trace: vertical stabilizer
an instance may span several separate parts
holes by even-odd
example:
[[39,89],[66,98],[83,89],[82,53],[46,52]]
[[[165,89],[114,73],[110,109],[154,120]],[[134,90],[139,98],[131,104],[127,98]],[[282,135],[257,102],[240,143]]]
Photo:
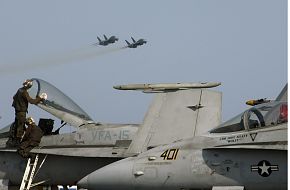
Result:
[[154,147],[171,143],[175,141],[200,135],[205,132],[217,126],[221,121],[221,94],[220,92],[203,89],[190,89],[186,90],[179,90],[171,92],[167,91],[160,93],[156,93],[155,97],[148,110],[144,118],[143,124],[141,125],[128,150],[129,155],[130,154],[140,153]]
[[128,45],[132,45],[126,40],[125,40],[127,44]]
[[288,100],[288,83],[287,83],[282,90],[278,96],[277,95],[276,101],[282,101],[287,102]]

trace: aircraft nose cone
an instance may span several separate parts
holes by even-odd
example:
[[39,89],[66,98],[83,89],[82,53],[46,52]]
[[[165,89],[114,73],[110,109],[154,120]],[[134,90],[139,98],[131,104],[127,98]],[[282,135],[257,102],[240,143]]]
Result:
[[83,188],[92,190],[97,189],[107,190],[111,189],[126,190],[134,189],[133,186],[133,176],[132,172],[133,168],[133,163],[132,159],[128,158],[130,159],[125,159],[106,166],[95,171],[90,174],[82,179],[77,183],[78,188]]

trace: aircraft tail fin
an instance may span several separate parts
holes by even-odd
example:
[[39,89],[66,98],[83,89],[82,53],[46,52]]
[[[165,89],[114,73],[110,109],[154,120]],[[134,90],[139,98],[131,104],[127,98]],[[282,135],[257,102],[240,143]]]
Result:
[[189,90],[166,91],[162,93],[156,93],[155,97],[152,102],[144,118],[143,124],[140,127],[129,148],[127,153],[131,155],[140,153],[154,147],[171,143],[180,140],[200,135],[215,127],[221,123],[221,99],[222,97],[221,92],[214,91],[206,89],[187,89]]
[[134,38],[132,36],[131,38],[134,43],[136,42]]
[[109,39],[105,36],[107,35],[103,35],[105,40],[107,40]]
[[127,44],[128,45],[132,45],[126,40],[125,40]]
[[101,40],[98,36],[97,38],[100,43],[101,41]]
[[278,96],[277,95],[276,101],[283,101],[287,102],[288,100],[288,83],[287,83],[282,90]]

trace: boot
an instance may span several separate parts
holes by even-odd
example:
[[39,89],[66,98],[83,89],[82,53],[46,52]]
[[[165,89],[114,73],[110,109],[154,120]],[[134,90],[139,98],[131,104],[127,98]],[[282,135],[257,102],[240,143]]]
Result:
[[17,152],[20,153],[18,154],[24,158],[29,158],[28,152],[27,154],[24,150],[19,150],[19,148]]
[[28,158],[31,158],[31,162],[34,162],[36,157],[36,155],[32,153],[29,152],[28,154]]

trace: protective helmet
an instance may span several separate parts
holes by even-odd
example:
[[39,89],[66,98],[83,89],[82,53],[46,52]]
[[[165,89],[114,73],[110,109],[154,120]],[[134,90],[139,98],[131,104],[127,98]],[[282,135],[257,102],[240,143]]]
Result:
[[30,79],[28,79],[23,82],[23,86],[27,88],[31,88],[33,84],[32,80]]
[[34,120],[32,117],[27,117],[25,123],[28,125],[30,125],[36,122]]

